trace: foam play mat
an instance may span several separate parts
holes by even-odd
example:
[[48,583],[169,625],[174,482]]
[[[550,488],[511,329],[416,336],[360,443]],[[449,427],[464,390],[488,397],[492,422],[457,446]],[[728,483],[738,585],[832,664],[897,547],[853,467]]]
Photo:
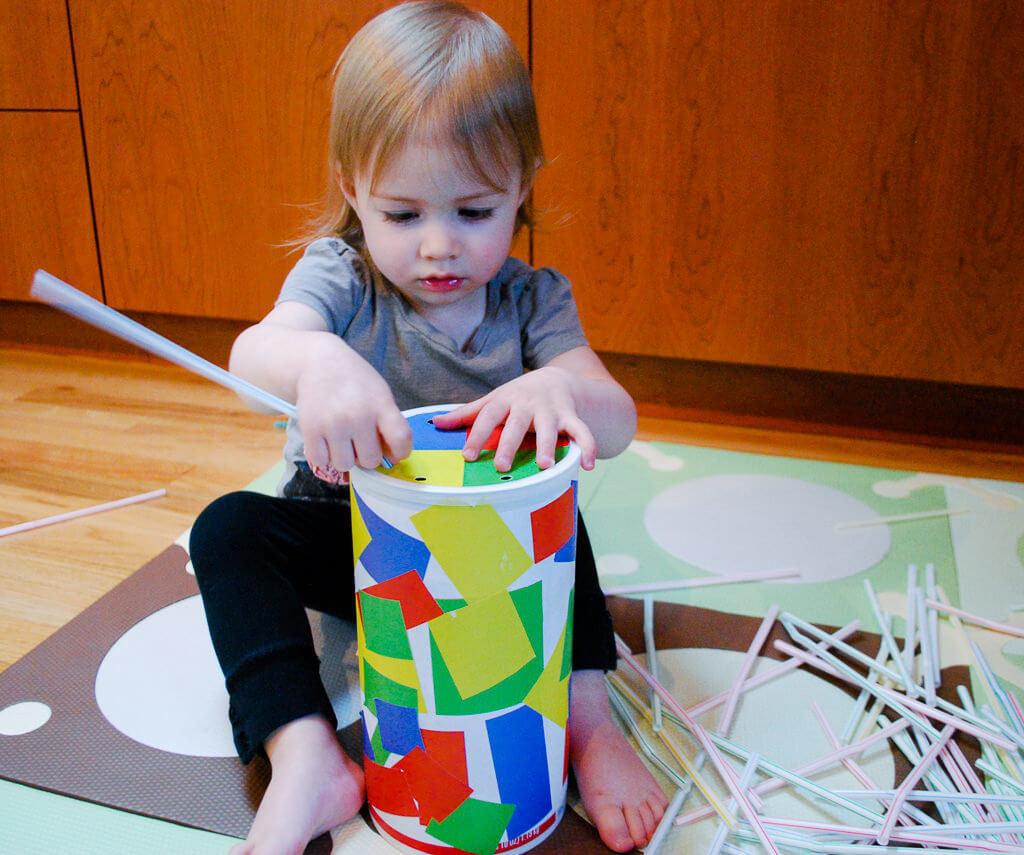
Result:
[[[716,841],[725,816],[744,817],[744,783],[761,786],[756,812],[802,830],[870,826],[885,810],[852,794],[867,789],[894,793],[918,773],[899,732],[882,739],[901,719],[864,715],[864,688],[845,677],[819,636],[844,627],[851,654],[880,663],[888,639],[904,640],[919,613],[931,628],[901,665],[916,673],[928,652],[938,665],[920,689],[934,705],[964,704],[965,686],[980,727],[1004,705],[1013,713],[1024,693],[1024,485],[636,441],[627,452],[579,478],[579,503],[584,513],[619,636],[712,743],[705,745],[624,661],[610,687],[621,722],[670,796],[689,786],[679,825],[668,830],[659,852],[766,851],[757,827]],[[246,833],[268,779],[268,768],[260,760],[244,768],[236,757],[227,720],[227,698],[212,651],[187,553],[187,533],[0,676],[0,853],[223,853]],[[349,754],[362,761],[364,747],[355,627],[310,612],[325,679]],[[375,831],[366,811],[308,846],[308,853],[386,853],[394,851]],[[565,853],[606,851],[571,795],[571,809],[536,851]],[[963,750],[991,791],[1014,795],[1013,783],[993,789],[1001,773],[990,757],[1024,740],[1011,721],[996,748],[967,740]],[[871,743],[853,760],[812,772],[816,759],[836,751],[836,741]],[[911,825],[951,825],[945,810],[913,803],[901,814]],[[814,661],[797,662],[784,645],[804,636],[819,645]],[[984,851],[1021,851],[1012,828]],[[935,600],[993,623],[989,628],[940,610]],[[270,493],[281,472],[277,466],[250,486]],[[796,775],[786,786],[767,786],[768,769]],[[865,836],[848,831],[834,838],[851,847]],[[729,708],[728,744],[715,733]],[[1009,824],[1024,810],[1016,806],[999,814]],[[889,825],[884,834],[897,841],[902,825]],[[666,718],[655,731],[651,711]],[[650,641],[657,656],[643,656]],[[672,731],[675,746],[659,734]],[[766,613],[779,619],[766,628]]]

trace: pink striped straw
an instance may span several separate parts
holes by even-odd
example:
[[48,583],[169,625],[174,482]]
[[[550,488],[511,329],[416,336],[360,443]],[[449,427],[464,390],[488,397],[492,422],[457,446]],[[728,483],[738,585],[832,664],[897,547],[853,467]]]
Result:
[[914,787],[941,752],[956,730],[954,724],[949,724],[943,729],[938,740],[933,744],[907,776],[897,790],[877,839],[880,844],[887,845],[896,826],[898,816],[901,812],[908,795]]
[[778,605],[772,605],[769,609],[762,621],[747,651],[743,662],[728,694],[717,729],[721,735],[727,735],[731,726],[743,685],[746,680],[763,645],[776,620],[779,610]]

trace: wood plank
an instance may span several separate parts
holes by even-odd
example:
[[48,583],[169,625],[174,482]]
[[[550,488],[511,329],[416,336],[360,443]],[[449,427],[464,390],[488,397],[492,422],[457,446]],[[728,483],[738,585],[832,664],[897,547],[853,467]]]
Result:
[[65,112],[0,112],[0,291],[0,298],[27,300],[34,270],[43,268],[97,298],[101,298],[101,284],[79,119],[77,114]]
[[52,109],[77,110],[78,105],[65,0],[38,0],[28,3],[18,0],[0,0],[0,109]]
[[1024,76],[1024,6],[991,0],[946,5],[924,2],[857,5],[788,0],[728,5],[716,0],[687,4],[661,0],[600,0],[586,17],[570,4],[539,0],[534,4],[534,73],[551,166],[537,183],[538,206],[573,219],[534,236],[535,262],[554,265],[572,278],[587,331],[598,349],[622,353],[1024,388],[1024,350],[1018,346],[1019,307],[1024,301],[1024,219],[1012,213],[1024,189],[1024,90],[1007,82]]

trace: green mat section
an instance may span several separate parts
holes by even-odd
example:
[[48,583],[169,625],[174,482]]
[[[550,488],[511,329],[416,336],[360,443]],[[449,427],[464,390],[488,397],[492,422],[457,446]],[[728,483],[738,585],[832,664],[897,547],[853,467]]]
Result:
[[0,855],[142,855],[222,855],[237,843],[236,839],[112,809],[0,780],[0,801],[3,805],[4,824],[0,831]]

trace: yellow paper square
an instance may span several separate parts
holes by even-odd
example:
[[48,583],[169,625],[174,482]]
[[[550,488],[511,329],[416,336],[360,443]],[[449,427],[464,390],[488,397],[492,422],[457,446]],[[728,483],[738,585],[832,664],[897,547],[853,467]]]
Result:
[[420,450],[411,452],[409,457],[399,462],[385,473],[391,477],[436,486],[463,486],[465,461],[460,450]]
[[466,699],[495,685],[513,674],[534,658],[534,652],[510,595],[504,590],[497,594],[431,620],[429,624],[431,634],[460,695]]
[[437,505],[416,513],[411,520],[433,556],[467,602],[471,603],[505,589],[533,564],[532,559],[492,506],[482,505],[474,507]]

